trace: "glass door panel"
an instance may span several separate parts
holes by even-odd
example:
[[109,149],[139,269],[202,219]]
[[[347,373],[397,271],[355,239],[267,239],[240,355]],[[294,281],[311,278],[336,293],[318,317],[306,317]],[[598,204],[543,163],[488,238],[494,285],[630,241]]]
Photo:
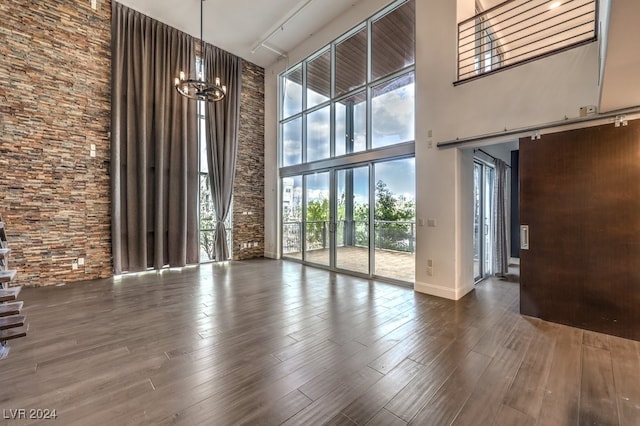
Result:
[[410,282],[415,282],[415,158],[410,158],[378,163],[374,164],[375,170],[374,238],[375,244],[374,257],[375,275]]
[[494,168],[484,165],[484,191],[483,195],[484,201],[484,244],[483,248],[484,256],[484,267],[483,269],[485,276],[490,275],[493,273],[493,230],[493,205],[494,173]]
[[336,228],[336,268],[369,274],[369,166],[364,166],[336,171],[336,203],[337,207]]
[[304,260],[308,262],[328,266],[330,265],[330,194],[329,190],[330,186],[330,176],[329,172],[324,172],[305,176],[306,186],[305,217],[305,251]]
[[482,278],[481,260],[482,258],[482,244],[483,220],[482,201],[481,197],[482,191],[482,167],[479,163],[474,163],[474,212],[473,255],[474,281]]
[[296,176],[292,177],[282,178],[282,250],[283,256],[291,257],[302,260],[302,256],[303,248],[302,249],[303,235],[302,221],[303,213],[303,202],[302,197],[303,193],[302,182],[302,176]]
[[495,169],[491,166],[483,162],[474,161],[474,227],[473,242],[474,256],[473,260],[474,264],[474,278],[476,282],[487,276],[492,275],[493,265],[493,235],[494,223],[493,214]]

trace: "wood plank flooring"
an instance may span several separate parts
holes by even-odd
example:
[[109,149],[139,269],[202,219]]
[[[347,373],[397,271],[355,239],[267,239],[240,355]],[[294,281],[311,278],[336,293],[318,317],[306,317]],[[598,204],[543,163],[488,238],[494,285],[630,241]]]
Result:
[[[23,290],[24,310],[30,321],[30,336],[16,341],[8,358],[0,362],[0,426],[39,423],[29,416],[29,409],[56,410],[57,420],[41,420],[42,424],[86,425],[119,424],[250,425],[407,425],[640,425],[640,343],[519,316],[519,284],[490,278],[476,287],[475,291],[456,302],[418,294],[407,288],[335,274],[291,262],[262,259],[164,271],[71,285]],[[22,408],[27,418],[17,418]]]

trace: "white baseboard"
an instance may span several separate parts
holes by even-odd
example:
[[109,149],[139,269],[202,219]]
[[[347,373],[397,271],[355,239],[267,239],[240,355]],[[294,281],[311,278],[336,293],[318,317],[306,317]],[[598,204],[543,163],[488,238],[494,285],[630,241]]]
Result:
[[267,258],[274,259],[278,259],[277,254],[276,252],[265,251],[264,253],[264,257]]
[[418,292],[430,295],[444,298],[452,300],[458,300],[460,299],[474,289],[473,282],[468,286],[462,288],[454,289],[447,287],[439,286],[431,284],[416,282],[414,286],[414,290]]

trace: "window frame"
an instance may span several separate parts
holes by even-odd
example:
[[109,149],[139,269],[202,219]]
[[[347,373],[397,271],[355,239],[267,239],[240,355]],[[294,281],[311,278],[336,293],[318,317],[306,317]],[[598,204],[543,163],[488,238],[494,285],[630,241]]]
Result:
[[[198,218],[198,258],[200,264],[217,262],[216,258],[203,259],[202,236],[204,232],[210,232],[215,234],[216,229],[215,225],[211,228],[202,228],[202,186],[201,181],[203,177],[209,180],[209,171],[202,171],[202,155],[203,149],[206,153],[206,135],[202,132],[202,128],[206,129],[206,101],[197,101],[196,109],[197,125],[198,155],[198,204],[197,208]],[[233,233],[233,206],[234,202],[232,197],[229,211],[226,219],[224,223],[227,234],[227,240],[230,259],[234,254]],[[196,69],[199,69],[201,59],[198,55],[196,58]],[[211,201],[211,209],[214,213],[215,219],[215,208]]]
[[[277,76],[278,109],[277,142],[278,140],[277,160],[279,169],[307,169],[315,164],[324,168],[326,163],[348,156],[375,151],[387,152],[387,149],[372,148],[372,100],[373,88],[409,73],[414,73],[414,103],[415,101],[415,62],[391,73],[372,80],[372,50],[376,47],[372,46],[372,27],[374,23],[412,0],[399,0],[392,3],[361,23],[355,26],[334,40],[300,62],[286,69]],[[365,91],[366,139],[366,151],[347,152],[343,155],[336,156],[336,115],[335,106],[336,102],[358,94]],[[364,85],[355,88],[336,96],[336,46],[349,38],[366,28],[367,36],[366,80]],[[326,107],[328,104],[330,113],[330,139],[329,158],[311,162],[307,161],[308,146],[307,129],[308,116],[316,111]],[[330,66],[331,74],[330,78],[331,96],[327,101],[315,105],[311,108],[307,108],[307,64],[325,53],[330,50]],[[284,125],[298,118],[302,118],[301,149],[301,163],[284,165],[284,161],[286,153],[284,143]],[[284,118],[284,99],[287,81],[286,76],[300,67],[302,75],[302,111]],[[415,132],[413,140],[389,146],[408,144],[415,145]],[[414,130],[415,128],[415,109],[414,111]],[[414,38],[414,52],[415,50],[415,36]],[[405,151],[401,150],[405,156]]]

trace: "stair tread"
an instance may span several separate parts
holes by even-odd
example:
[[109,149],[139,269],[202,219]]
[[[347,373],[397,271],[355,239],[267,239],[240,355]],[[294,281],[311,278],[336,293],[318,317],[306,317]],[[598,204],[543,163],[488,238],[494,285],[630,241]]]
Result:
[[22,327],[25,323],[26,316],[22,315],[15,315],[11,316],[0,318],[0,330],[5,330],[13,328]]
[[15,277],[18,271],[14,270],[3,270],[5,271],[0,271],[0,282],[7,282],[12,281]]
[[23,301],[18,301],[14,302],[0,304],[0,318],[3,317],[20,314],[22,308],[24,303]]
[[22,287],[10,287],[12,288],[4,289],[0,289],[0,302],[4,302],[11,301],[15,300],[20,292],[21,288]]
[[26,325],[21,327],[4,330],[0,330],[0,341],[5,341],[23,337],[27,336],[28,325]]

